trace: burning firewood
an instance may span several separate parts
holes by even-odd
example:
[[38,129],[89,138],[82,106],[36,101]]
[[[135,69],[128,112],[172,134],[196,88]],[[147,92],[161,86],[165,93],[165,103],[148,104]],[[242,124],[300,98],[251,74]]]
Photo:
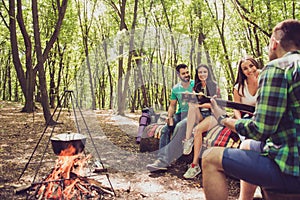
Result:
[[[70,148],[60,154],[55,166],[52,171],[42,182],[33,184],[33,195],[28,199],[94,199],[100,199],[100,197],[108,196],[112,196],[114,194],[111,188],[103,186],[100,182],[85,176],[85,167],[87,162],[92,156],[84,156],[82,153],[75,155],[69,152],[76,150],[71,146]],[[74,156],[64,156],[66,155],[72,155]]]

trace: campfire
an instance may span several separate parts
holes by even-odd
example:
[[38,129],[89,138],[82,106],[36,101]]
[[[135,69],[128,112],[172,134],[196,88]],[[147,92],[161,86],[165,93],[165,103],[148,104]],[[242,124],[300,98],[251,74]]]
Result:
[[[16,193],[20,193],[26,191],[28,195],[26,199],[49,199],[53,200],[70,199],[104,199],[108,198],[111,199],[116,195],[107,173],[105,174],[110,185],[110,187],[103,186],[102,183],[94,179],[90,179],[91,175],[87,176],[86,170],[87,162],[92,156],[84,156],[82,152],[83,152],[86,140],[86,136],[81,134],[74,105],[78,109],[83,122],[85,126],[84,128],[90,137],[92,145],[95,149],[96,153],[101,165],[96,167],[103,167],[97,171],[100,172],[107,172],[101,161],[100,156],[94,142],[86,122],[72,90],[65,90],[61,98],[61,102],[64,102],[63,105],[67,105],[67,100],[71,100],[71,103],[78,132],[79,133],[73,133],[69,132],[60,134],[53,136],[55,125],[53,126],[48,142],[38,168],[34,177],[33,182],[30,186],[21,187],[16,190]],[[50,140],[51,140],[53,150],[56,155],[59,155],[55,165],[50,174],[46,175],[41,182],[34,182],[41,167],[42,162]],[[49,122],[47,124],[35,147],[18,180],[20,180],[30,163],[42,139],[45,135],[47,128],[48,130]],[[63,107],[61,105],[56,120],[57,122]],[[58,106],[54,110],[52,115],[53,117],[58,107]]]
[[76,149],[71,145],[66,149],[61,151],[56,162],[55,166],[50,174],[41,182],[33,184],[33,193],[29,199],[95,199],[101,199],[105,197],[112,197],[114,193],[110,188],[104,186],[99,182],[86,176],[87,168],[86,168],[88,160],[90,160],[92,156],[85,156],[81,153],[76,154]]

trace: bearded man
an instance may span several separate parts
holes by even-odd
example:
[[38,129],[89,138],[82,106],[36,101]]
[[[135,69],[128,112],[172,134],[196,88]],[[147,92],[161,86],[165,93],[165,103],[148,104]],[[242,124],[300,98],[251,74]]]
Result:
[[[180,130],[186,127],[186,120],[182,120],[187,117],[188,109],[188,103],[182,101],[182,93],[192,93],[194,85],[194,80],[191,80],[191,77],[189,73],[188,66],[184,64],[180,64],[176,66],[177,75],[181,81],[174,86],[173,86],[170,97],[170,103],[168,109],[168,116],[166,120],[166,125],[162,129],[159,142],[159,148],[158,159],[152,164],[147,165],[147,169],[151,171],[162,170],[166,170],[169,163],[159,158],[165,157],[167,153],[166,152],[167,147],[170,142],[170,137],[173,130],[174,134],[172,135],[177,135],[176,133],[179,127]],[[179,131],[182,132],[186,133],[183,131]],[[179,141],[182,143],[182,140]],[[182,154],[182,149],[181,152]]]

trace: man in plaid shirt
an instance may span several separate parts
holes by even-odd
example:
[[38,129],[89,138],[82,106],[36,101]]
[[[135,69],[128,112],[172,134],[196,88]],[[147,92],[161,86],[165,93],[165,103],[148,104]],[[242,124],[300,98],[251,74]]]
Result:
[[203,183],[206,199],[227,199],[228,195],[227,183],[225,174],[235,177],[244,181],[251,185],[257,185],[262,187],[266,190],[284,193],[300,193],[300,21],[296,20],[285,20],[274,27],[269,46],[269,57],[270,61],[262,71],[259,80],[258,98],[254,115],[251,119],[241,119],[239,120],[228,118],[224,110],[217,106],[216,101],[212,99],[212,109],[218,122],[243,135],[256,140],[261,141],[262,147],[261,152],[248,150],[214,147],[205,151],[202,159],[203,177]]

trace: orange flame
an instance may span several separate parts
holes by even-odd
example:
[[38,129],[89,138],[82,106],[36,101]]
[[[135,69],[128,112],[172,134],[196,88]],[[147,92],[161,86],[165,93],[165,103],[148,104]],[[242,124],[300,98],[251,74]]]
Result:
[[73,145],[69,144],[68,146],[69,147],[61,151],[59,156],[68,156],[75,155],[76,151],[76,149]]
[[[91,158],[91,155],[84,157],[82,153],[75,155],[76,150],[71,144],[69,147],[61,152],[56,162],[56,164],[51,174],[50,173],[44,181],[46,184],[42,185],[37,193],[40,197],[41,195],[47,199],[72,199],[76,193],[76,184],[80,181],[79,177],[85,177],[85,172],[84,167],[86,166],[87,160]],[[81,191],[82,193],[86,193],[86,191]]]

